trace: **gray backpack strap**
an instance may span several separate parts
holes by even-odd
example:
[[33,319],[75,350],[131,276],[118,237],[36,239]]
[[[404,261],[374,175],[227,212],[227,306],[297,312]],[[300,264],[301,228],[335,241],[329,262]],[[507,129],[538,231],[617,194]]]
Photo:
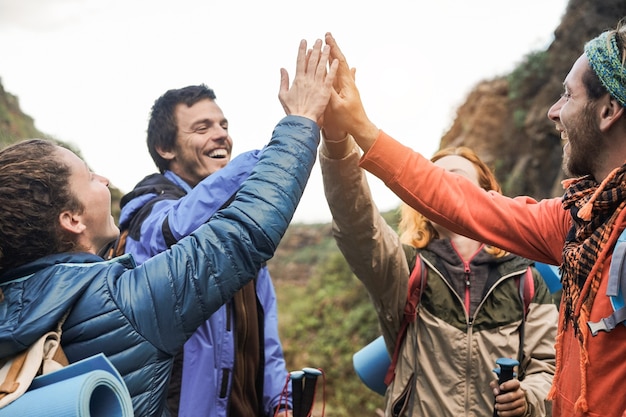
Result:
[[[620,236],[613,251],[610,267],[606,295],[615,299],[619,297],[623,300],[626,293],[626,228]],[[587,323],[593,337],[600,331],[610,332],[618,325],[626,320],[626,305],[622,305],[621,308],[616,309],[610,316],[603,318],[597,322],[588,321]]]

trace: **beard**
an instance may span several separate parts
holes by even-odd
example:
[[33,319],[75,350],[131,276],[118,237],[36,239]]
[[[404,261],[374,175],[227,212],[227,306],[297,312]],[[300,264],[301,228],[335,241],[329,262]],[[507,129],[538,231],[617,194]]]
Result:
[[600,160],[600,156],[603,151],[603,137],[601,132],[594,117],[595,111],[595,105],[589,102],[580,113],[578,120],[570,124],[570,126],[567,130],[567,135],[569,143],[569,153],[564,155],[563,164],[563,169],[568,176],[579,177],[589,175],[593,175]]

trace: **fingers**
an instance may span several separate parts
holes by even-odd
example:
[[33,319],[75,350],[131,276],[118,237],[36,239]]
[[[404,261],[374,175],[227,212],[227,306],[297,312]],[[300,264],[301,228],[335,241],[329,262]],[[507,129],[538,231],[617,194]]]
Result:
[[[322,45],[322,41],[318,39],[315,42],[312,50],[308,59],[308,63],[307,74],[317,78],[319,69],[321,64],[323,64],[323,74],[325,74],[325,66],[328,61],[329,51],[325,51],[330,47],[326,46],[324,47],[325,53],[321,52]],[[324,60],[324,56],[327,58]]]
[[351,80],[354,80],[354,70],[351,70],[344,55],[341,51],[336,41],[330,32],[327,32],[325,38],[326,43],[331,49],[331,53],[330,57],[337,60],[339,65],[338,69],[338,73],[337,80],[339,82],[344,79],[351,78]]
[[283,97],[288,93],[289,89],[289,76],[287,70],[284,68],[280,68],[280,78],[279,99],[284,110],[287,112],[287,107],[286,109],[283,103]]
[[524,391],[519,387],[519,383],[517,380],[517,388],[510,391],[501,391],[496,382],[495,388],[492,384],[494,390],[494,394],[497,390],[500,393],[496,395],[496,402],[495,407],[500,417],[511,417],[523,415],[527,407],[526,399]]
[[302,39],[300,42],[297,56],[296,69],[296,74],[304,72],[306,69],[307,62],[309,61],[308,56],[307,47],[307,43],[305,39]]
[[[327,66],[329,59],[330,51],[330,47],[325,44],[321,52],[321,55],[317,64],[317,67],[315,72],[315,76],[323,80],[327,75]],[[321,46],[321,39],[319,42]]]
[[286,114],[298,115],[310,118],[321,126],[324,112],[329,102],[338,65],[336,61],[329,64],[331,49],[329,45],[324,45],[321,39],[317,39],[311,49],[307,50],[307,44],[304,39],[299,44],[295,76],[290,87],[289,77],[285,69],[281,69],[281,80],[279,98]]
[[334,80],[338,71],[339,63],[336,59],[334,59],[331,64],[330,68],[325,80],[326,84],[330,89],[331,87],[331,93],[334,93],[334,89],[332,89],[332,86],[334,82]]
[[341,51],[336,41],[330,32],[327,32],[325,36],[325,43],[331,47],[331,57],[338,60],[340,66],[344,66],[347,68],[349,68],[347,61],[344,55]]

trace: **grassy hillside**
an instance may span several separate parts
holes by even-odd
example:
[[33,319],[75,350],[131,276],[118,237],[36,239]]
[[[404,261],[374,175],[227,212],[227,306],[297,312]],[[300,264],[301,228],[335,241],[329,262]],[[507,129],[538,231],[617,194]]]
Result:
[[[364,288],[351,271],[332,238],[330,224],[307,225],[301,224],[292,224],[281,242],[274,258],[267,263],[277,291],[279,315],[279,329],[289,370],[297,370],[306,367],[321,368],[325,374],[325,402],[322,392],[322,383],[319,384],[316,405],[316,415],[320,416],[325,403],[325,415],[330,417],[351,416],[376,416],[383,405],[383,397],[369,390],[360,380],[354,370],[352,359],[353,354],[380,335],[375,311]],[[398,218],[396,211],[383,214],[389,225],[396,226]]]

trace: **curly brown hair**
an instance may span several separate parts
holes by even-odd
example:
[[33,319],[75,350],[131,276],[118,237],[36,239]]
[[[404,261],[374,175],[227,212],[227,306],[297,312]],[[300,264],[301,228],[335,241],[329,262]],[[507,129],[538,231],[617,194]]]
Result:
[[39,139],[29,139],[10,146],[0,151],[0,227],[0,272],[25,264],[47,255],[72,251],[75,247],[75,238],[59,226],[59,214],[65,210],[82,211],[82,206],[76,197],[72,194],[69,186],[70,168],[59,160],[58,145],[50,141]]

